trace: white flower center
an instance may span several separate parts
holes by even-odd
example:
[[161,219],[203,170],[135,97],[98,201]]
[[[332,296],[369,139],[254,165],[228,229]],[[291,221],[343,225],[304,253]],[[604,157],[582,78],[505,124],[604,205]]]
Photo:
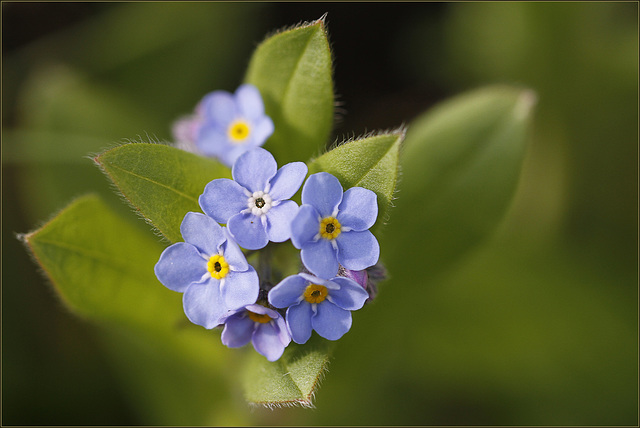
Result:
[[265,214],[269,211],[272,206],[272,200],[269,194],[262,191],[255,191],[247,200],[247,206],[254,216],[261,216]]

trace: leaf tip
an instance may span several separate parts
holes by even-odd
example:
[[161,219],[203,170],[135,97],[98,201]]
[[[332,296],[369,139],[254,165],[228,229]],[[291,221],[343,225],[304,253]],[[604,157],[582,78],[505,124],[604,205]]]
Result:
[[320,24],[321,25],[324,27],[326,24],[326,19],[328,15],[328,12],[325,12],[320,18],[315,21],[316,24]]

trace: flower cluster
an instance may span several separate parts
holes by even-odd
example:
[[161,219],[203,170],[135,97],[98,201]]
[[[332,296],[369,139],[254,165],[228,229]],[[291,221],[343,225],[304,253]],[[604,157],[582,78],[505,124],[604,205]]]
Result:
[[[207,95],[197,107],[195,116],[178,122],[182,138],[193,142],[202,153],[216,156],[231,166],[232,179],[221,178],[208,182],[198,200],[203,213],[187,212],[181,226],[182,241],[165,249],[155,267],[156,277],[169,289],[183,293],[183,308],[189,320],[208,329],[223,325],[222,342],[229,347],[241,347],[251,342],[256,350],[270,361],[278,360],[291,341],[300,344],[306,343],[313,331],[329,340],[338,340],[352,327],[352,311],[359,309],[376,294],[367,271],[376,272],[380,249],[377,240],[369,230],[376,221],[378,212],[376,193],[364,188],[354,187],[345,191],[337,178],[325,171],[311,175],[305,180],[308,170],[304,162],[291,162],[279,168],[271,153],[260,147],[273,131],[273,122],[265,115],[260,95],[255,87],[243,84],[234,95],[219,91]],[[269,267],[272,243],[282,243],[288,240],[300,251],[301,266],[299,273],[281,278],[272,278]],[[257,270],[246,259],[259,251]],[[291,199],[302,186],[301,206]]]

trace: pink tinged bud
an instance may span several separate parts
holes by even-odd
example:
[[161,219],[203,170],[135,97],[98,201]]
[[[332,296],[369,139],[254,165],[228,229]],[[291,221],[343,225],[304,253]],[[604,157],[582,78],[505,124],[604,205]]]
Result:
[[345,276],[355,281],[360,285],[366,290],[367,288],[368,275],[366,270],[354,271],[345,269]]

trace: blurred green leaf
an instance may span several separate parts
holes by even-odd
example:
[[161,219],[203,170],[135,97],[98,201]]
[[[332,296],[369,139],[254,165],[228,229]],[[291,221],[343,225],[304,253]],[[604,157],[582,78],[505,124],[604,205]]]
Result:
[[[348,142],[340,145],[310,162],[309,169],[311,174],[323,171],[328,172],[337,177],[345,189],[356,186],[367,188],[375,192],[378,199],[379,214],[377,218],[385,220],[396,186],[398,175],[398,162],[400,147],[405,135],[404,131],[390,132]],[[383,223],[379,221],[377,228]]]
[[155,227],[171,242],[181,241],[180,226],[186,213],[190,211],[199,212],[198,198],[207,183],[213,179],[230,176],[230,170],[216,161],[166,145],[142,143],[133,143],[120,146],[106,151],[94,159],[116,185],[128,201]]
[[394,239],[387,243],[391,252],[393,245],[403,245],[394,252],[403,259],[399,264],[420,266],[421,275],[438,270],[459,258],[493,232],[501,220],[515,192],[525,152],[528,125],[536,99],[533,91],[503,86],[496,86],[473,91],[443,103],[417,119],[410,125],[402,155],[403,187],[389,232]]
[[251,59],[246,76],[245,81],[258,87],[264,100],[266,113],[271,117],[275,125],[274,133],[267,142],[267,147],[281,164],[308,158],[326,143],[332,128],[334,100],[333,93],[331,53],[329,46],[324,21],[320,19],[310,24],[303,25],[277,34],[268,38],[259,45]]
[[334,342],[328,341],[314,334],[310,340],[303,345],[292,343],[286,348],[282,357],[274,362],[270,362],[261,355],[252,351],[246,362],[243,383],[246,398],[249,402],[270,407],[301,405],[305,407],[311,407],[314,394],[321,378],[328,365],[330,351]]

